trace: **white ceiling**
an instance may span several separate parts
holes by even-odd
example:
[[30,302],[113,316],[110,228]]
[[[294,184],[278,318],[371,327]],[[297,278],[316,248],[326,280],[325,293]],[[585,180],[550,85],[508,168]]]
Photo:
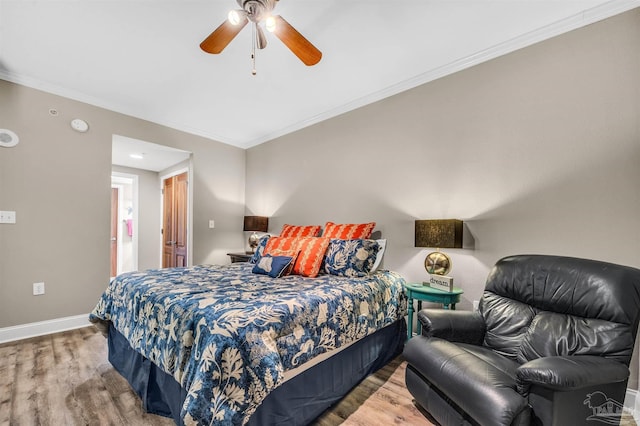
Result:
[[190,158],[191,153],[186,151],[181,150],[162,145],[147,142],[119,135],[113,135],[112,140],[112,164],[134,168],[148,170],[158,172],[166,169]]
[[230,9],[237,8],[235,0],[34,0],[0,0],[0,78],[241,147],[250,147],[434,79],[559,34],[639,6],[640,0],[313,0],[280,0],[275,10],[324,53],[319,65],[306,67],[272,34],[267,34],[269,45],[257,54],[257,76],[250,75],[251,26],[247,26],[219,56],[201,52],[198,44],[222,22]]

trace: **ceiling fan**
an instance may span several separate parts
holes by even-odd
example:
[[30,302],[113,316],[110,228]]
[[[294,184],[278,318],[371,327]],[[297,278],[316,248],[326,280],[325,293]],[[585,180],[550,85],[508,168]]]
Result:
[[278,0],[236,0],[242,9],[238,9],[230,11],[227,19],[200,44],[201,49],[207,53],[218,54],[227,46],[246,25],[250,21],[253,25],[254,36],[252,58],[255,62],[255,48],[264,49],[267,44],[267,40],[260,24],[264,22],[265,27],[268,31],[272,32],[307,66],[316,65],[320,60],[323,54],[283,18],[278,15],[271,15]]

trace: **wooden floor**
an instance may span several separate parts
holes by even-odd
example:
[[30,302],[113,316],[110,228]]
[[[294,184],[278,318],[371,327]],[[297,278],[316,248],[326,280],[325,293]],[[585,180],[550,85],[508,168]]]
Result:
[[[173,421],[166,418],[145,413],[142,409],[140,401],[128,384],[113,368],[107,360],[106,340],[93,326],[79,329],[0,345],[0,426],[13,426],[130,425],[134,426],[151,425],[174,425]],[[313,426],[331,426],[336,425],[359,426],[395,425],[433,426],[426,416],[413,405],[411,396],[404,385],[405,362],[399,357],[377,372],[369,377],[314,422]],[[636,426],[632,416],[625,415],[621,424],[625,426]]]
[[[22,426],[99,425],[174,425],[173,421],[143,412],[140,401],[128,384],[113,368],[107,360],[106,339],[91,326],[79,329],[0,345],[0,425]],[[361,426],[384,425],[432,425],[412,403],[412,399],[404,385],[404,371],[406,363],[398,358],[363,382],[337,404],[321,416],[314,424],[318,426],[345,425]]]

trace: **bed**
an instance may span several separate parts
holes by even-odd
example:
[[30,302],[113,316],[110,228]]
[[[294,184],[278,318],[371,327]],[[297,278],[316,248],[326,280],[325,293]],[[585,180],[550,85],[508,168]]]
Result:
[[113,279],[89,318],[108,336],[109,360],[128,381],[141,398],[146,411],[174,418],[177,424],[191,425],[218,424],[230,425],[307,424],[372,372],[383,366],[401,352],[406,334],[406,298],[403,292],[404,279],[396,273],[382,269],[363,277],[350,277],[322,274],[314,278],[292,275],[277,278],[254,273],[255,264],[235,263],[228,265],[203,265],[184,268],[161,269],[123,274]]

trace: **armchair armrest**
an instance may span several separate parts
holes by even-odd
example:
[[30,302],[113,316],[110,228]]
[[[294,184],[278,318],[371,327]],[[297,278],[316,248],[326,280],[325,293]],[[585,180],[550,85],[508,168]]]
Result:
[[597,356],[588,356],[564,356],[542,357],[523,364],[517,369],[516,375],[518,392],[526,397],[532,384],[555,390],[563,390],[568,391],[590,386],[625,381],[629,375],[629,370],[627,366],[619,362]]
[[485,331],[486,327],[482,315],[478,312],[435,309],[422,309],[418,314],[418,319],[422,326],[422,335],[429,337],[438,337],[449,341],[479,345],[483,343]]

